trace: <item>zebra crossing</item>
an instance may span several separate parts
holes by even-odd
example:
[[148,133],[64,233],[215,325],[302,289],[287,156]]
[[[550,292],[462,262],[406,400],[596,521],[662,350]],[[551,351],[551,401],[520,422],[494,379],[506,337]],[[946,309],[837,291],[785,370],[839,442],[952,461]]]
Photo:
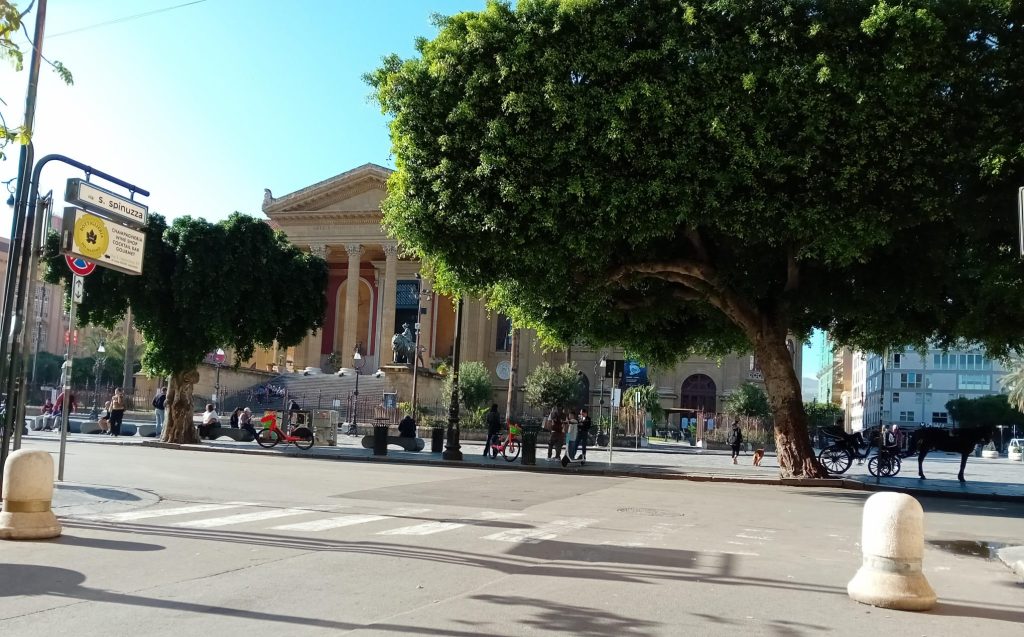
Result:
[[[74,519],[111,524],[162,524],[172,528],[191,529],[213,529],[245,527],[249,531],[315,534],[362,526],[372,535],[387,537],[435,536],[460,532],[475,531],[479,539],[493,542],[523,544],[534,544],[555,539],[587,528],[600,521],[592,518],[547,516],[540,520],[518,511],[478,511],[453,515],[431,515],[431,509],[420,507],[399,507],[384,511],[338,512],[350,505],[335,505],[318,508],[270,507],[251,502],[239,502],[200,504],[176,504],[122,512],[70,516]],[[495,532],[495,528],[506,525],[511,527]]]

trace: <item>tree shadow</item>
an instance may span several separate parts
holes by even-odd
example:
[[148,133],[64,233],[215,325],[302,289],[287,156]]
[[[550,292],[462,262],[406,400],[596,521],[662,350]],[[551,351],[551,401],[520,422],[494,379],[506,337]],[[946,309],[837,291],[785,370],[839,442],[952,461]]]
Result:
[[50,540],[43,540],[47,543],[108,550],[136,552],[144,552],[159,551],[167,549],[164,545],[104,539],[63,534]]
[[[989,501],[914,494],[915,499],[919,501],[926,514],[935,513],[975,516],[985,516],[1009,518],[1024,518],[1024,503],[1009,501]],[[822,489],[794,489],[789,492],[807,497],[824,499],[862,507],[867,499],[875,493],[887,491],[883,488],[879,491],[828,490]],[[883,478],[882,486],[885,487],[886,483]],[[892,492],[900,492],[898,488]]]
[[54,488],[59,491],[79,492],[100,499],[114,501],[122,501],[127,502],[142,500],[138,495],[121,490],[112,488],[94,487],[79,485],[72,485],[57,483]]
[[[549,600],[516,596],[503,596],[487,594],[479,594],[468,598],[504,607],[515,606],[519,624],[533,629],[571,635],[649,635],[660,624],[650,620],[626,617],[596,608],[563,604]],[[533,616],[526,616],[531,610]]]

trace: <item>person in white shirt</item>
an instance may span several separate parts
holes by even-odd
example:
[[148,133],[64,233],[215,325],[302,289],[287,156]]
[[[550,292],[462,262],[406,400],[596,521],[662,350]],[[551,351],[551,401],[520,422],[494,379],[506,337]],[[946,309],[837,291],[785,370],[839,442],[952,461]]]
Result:
[[213,428],[219,426],[219,417],[212,404],[207,404],[205,412],[202,414],[201,423],[199,427],[199,432],[200,438],[209,438],[210,433]]

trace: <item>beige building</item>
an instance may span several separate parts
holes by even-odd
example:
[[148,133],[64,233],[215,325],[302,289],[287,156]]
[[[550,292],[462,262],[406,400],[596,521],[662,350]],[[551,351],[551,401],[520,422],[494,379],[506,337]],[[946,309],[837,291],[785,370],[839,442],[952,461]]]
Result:
[[[65,351],[65,335],[68,325],[67,318],[63,306],[63,288],[38,281],[35,290],[35,301],[31,307],[31,323],[34,327],[33,332],[30,336],[30,343],[33,351],[47,352],[58,355],[63,355]],[[0,273],[4,273],[0,278],[0,300],[6,296],[6,276],[10,253],[10,239],[0,237]]]
[[[397,242],[386,235],[381,227],[380,203],[385,196],[390,169],[369,163],[278,198],[266,189],[262,209],[276,227],[284,231],[295,245],[326,258],[329,268],[327,295],[328,306],[323,329],[308,336],[302,344],[285,352],[260,352],[249,365],[259,369],[305,370],[323,368],[329,359],[337,366],[350,367],[357,347],[365,359],[364,370],[370,371],[394,361],[391,339],[405,324],[414,325],[418,301],[422,301],[421,344],[427,364],[452,356],[455,312],[452,298],[435,295],[423,300],[419,291],[430,289],[430,281],[418,280],[419,262],[403,256]],[[692,357],[670,370],[659,370],[650,380],[659,387],[664,406],[719,411],[724,397],[745,381],[762,382],[760,372],[752,356],[733,356],[718,361]],[[488,311],[480,300],[465,299],[463,314],[462,361],[482,361],[492,372],[496,400],[504,405],[510,344],[508,319]],[[544,360],[557,364],[571,358],[586,375],[593,403],[597,403],[602,375],[597,363],[602,353],[610,360],[623,359],[622,351],[574,350],[570,352],[540,352],[534,333],[524,330],[520,351],[519,369],[523,377]],[[801,343],[794,339],[790,343],[798,378],[801,370]],[[605,391],[610,391],[611,381],[605,382]]]

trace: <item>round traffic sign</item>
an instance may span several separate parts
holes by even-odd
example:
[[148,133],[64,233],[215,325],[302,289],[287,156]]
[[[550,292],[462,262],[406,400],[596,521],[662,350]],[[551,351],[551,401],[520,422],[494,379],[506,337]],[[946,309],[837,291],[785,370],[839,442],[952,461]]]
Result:
[[65,255],[66,262],[73,273],[82,276],[86,276],[90,274],[95,270],[96,264],[79,257],[75,257],[71,255]]

